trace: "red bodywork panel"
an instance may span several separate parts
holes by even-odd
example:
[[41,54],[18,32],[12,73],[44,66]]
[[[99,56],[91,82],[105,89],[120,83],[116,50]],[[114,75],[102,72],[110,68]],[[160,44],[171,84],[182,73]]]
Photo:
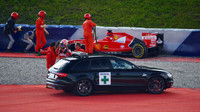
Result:
[[[110,36],[107,36],[106,38],[98,40],[98,44],[100,45],[100,49],[98,49],[94,47],[95,51],[110,52],[127,52],[131,51],[132,48],[129,47],[129,45],[134,38],[134,37],[125,33],[114,33]],[[95,44],[97,43],[95,42],[94,42]]]
[[[96,41],[94,40],[94,49],[95,51],[108,52],[131,52],[132,48],[133,47],[129,47],[129,43],[130,45],[132,41],[133,41],[135,37],[132,36],[126,33],[111,33],[111,34],[103,39],[96,40],[98,41],[98,43],[99,47],[95,47],[96,45]],[[148,48],[155,47],[157,44],[156,39],[157,41],[157,34],[146,33],[142,33],[142,38],[144,42],[147,47]],[[68,43],[70,44],[78,42],[81,44],[84,44],[84,39],[79,39],[75,40],[69,40]]]
[[[125,33],[112,33],[112,35],[110,36],[108,36],[103,39],[99,39],[98,42],[99,48],[95,47],[96,46],[96,42],[94,39],[94,49],[95,51],[108,52],[130,52],[132,48],[128,46],[132,41],[134,38],[134,37]],[[79,43],[84,44],[84,39],[80,39],[76,40],[71,40],[67,42],[70,44],[78,42],[81,42]]]

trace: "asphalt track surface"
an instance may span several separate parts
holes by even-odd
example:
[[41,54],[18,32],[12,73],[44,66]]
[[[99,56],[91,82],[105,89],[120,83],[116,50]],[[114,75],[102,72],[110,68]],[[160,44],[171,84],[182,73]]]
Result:
[[[30,85],[45,84],[45,78],[47,73],[45,56],[35,56],[34,54],[16,53],[0,53],[0,84],[5,84]],[[154,67],[164,69],[168,71],[169,72],[171,72],[174,78],[174,87],[185,88],[200,88],[200,58],[198,57],[188,58],[190,57],[170,57],[161,55],[158,57],[153,57],[142,59],[135,59],[130,57],[128,58],[124,58],[126,59],[133,62],[134,64],[144,66]],[[27,57],[25,58],[20,58],[22,57]],[[16,57],[18,58],[13,58]]]
[[[63,92],[45,88],[45,77],[47,72],[46,67],[46,63],[45,56],[36,57],[31,54],[21,54],[19,57],[19,54],[5,54],[7,55],[0,53],[0,112],[100,112],[104,111],[109,112],[134,112],[132,111],[141,112],[199,112],[200,108],[200,70],[199,72],[200,64],[200,58],[174,57],[162,56],[149,58],[140,60],[131,58],[124,58],[138,65],[154,67],[162,68],[172,73],[174,78],[174,88],[167,89],[161,94],[155,95],[136,91],[128,92],[124,92],[120,91],[116,92],[100,92],[94,93],[90,96],[84,97],[77,96],[71,93],[65,93]],[[24,57],[26,58],[19,58]]]

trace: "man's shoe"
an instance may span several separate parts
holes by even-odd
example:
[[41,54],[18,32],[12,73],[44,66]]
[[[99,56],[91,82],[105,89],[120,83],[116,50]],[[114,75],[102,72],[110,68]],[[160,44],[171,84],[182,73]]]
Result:
[[35,55],[37,56],[41,56],[40,52],[36,52]]
[[30,51],[28,50],[24,50],[25,53],[30,53]]
[[41,51],[38,52],[40,56],[43,55],[39,52]]
[[6,52],[8,52],[8,53],[13,51],[11,49],[7,49]]

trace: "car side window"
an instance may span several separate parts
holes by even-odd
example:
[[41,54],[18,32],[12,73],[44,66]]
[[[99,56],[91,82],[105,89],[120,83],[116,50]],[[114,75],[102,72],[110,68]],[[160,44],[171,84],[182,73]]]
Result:
[[111,59],[110,61],[113,68],[114,69],[133,69],[133,65],[129,63],[126,61],[118,59]]
[[91,59],[90,69],[111,69],[111,66],[108,59],[93,59],[92,61]]
[[72,71],[87,71],[89,66],[89,62],[91,61],[88,60],[84,60],[80,62],[75,65],[72,69]]

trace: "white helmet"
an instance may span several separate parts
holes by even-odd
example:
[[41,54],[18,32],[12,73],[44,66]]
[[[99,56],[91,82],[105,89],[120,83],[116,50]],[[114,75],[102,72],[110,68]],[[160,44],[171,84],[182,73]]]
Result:
[[60,41],[61,47],[67,47],[68,43],[68,40],[67,39],[63,39]]

